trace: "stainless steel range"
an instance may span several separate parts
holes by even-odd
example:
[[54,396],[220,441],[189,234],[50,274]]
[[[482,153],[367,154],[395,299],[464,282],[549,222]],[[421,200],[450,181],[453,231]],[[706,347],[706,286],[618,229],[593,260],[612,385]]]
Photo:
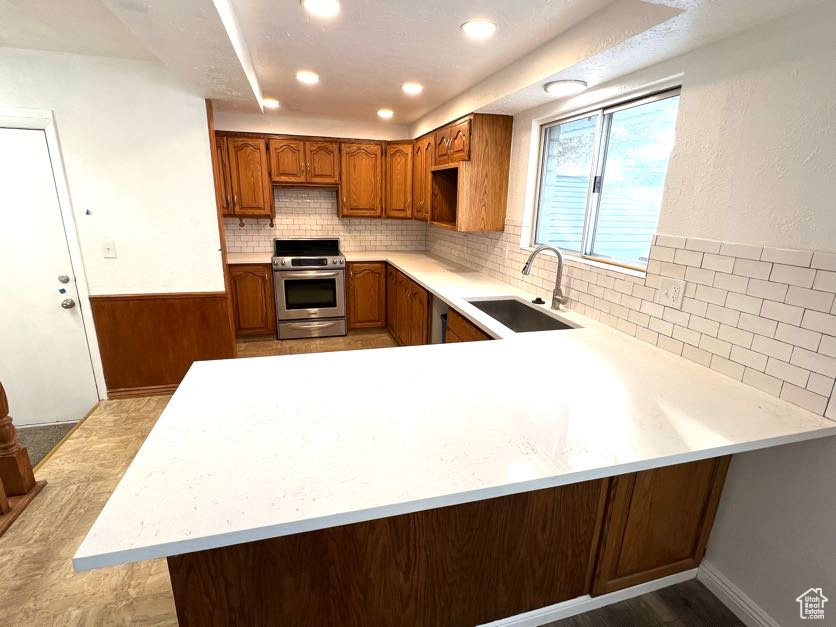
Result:
[[307,338],[346,335],[345,290],[345,257],[339,252],[339,239],[275,239],[272,263],[275,291],[279,339]]

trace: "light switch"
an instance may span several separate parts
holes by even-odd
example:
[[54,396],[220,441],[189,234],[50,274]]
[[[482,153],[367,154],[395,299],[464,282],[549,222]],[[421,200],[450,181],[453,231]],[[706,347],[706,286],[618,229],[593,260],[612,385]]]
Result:
[[114,240],[102,240],[102,252],[104,258],[117,258],[116,246]]
[[663,305],[676,309],[681,309],[682,305],[682,301],[684,294],[686,281],[667,277],[661,277],[659,288],[658,302]]

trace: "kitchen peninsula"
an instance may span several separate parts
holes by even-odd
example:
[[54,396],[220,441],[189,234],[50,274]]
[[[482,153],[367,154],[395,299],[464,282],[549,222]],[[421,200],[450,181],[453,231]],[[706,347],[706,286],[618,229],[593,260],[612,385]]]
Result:
[[[361,253],[348,259],[387,261],[499,341],[493,341],[194,363],[74,558],[79,571],[166,556],[181,625],[229,624],[470,625],[488,622],[590,594],[598,595],[695,568],[701,560],[731,454],[836,434],[836,423],[704,369],[569,311],[560,314],[580,328],[516,335],[464,300],[473,297],[524,294],[485,275],[418,253]],[[647,551],[648,534],[655,534],[653,550]]]

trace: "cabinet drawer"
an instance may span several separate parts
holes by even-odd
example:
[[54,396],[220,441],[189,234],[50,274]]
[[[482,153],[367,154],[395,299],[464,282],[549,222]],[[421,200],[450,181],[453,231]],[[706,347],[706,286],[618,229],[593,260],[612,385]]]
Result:
[[[475,325],[465,318],[454,309],[450,309],[448,313],[447,331],[448,337],[447,342],[468,341],[480,341],[493,339]],[[456,336],[451,341],[450,336]]]

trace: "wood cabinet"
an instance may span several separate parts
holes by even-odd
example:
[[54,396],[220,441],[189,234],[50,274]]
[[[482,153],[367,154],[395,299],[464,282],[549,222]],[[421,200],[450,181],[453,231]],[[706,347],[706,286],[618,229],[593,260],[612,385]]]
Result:
[[383,187],[382,183],[383,173],[383,152],[381,144],[361,143],[343,143],[341,149],[341,164],[340,217],[362,217],[373,218],[382,216]]
[[500,231],[504,230],[510,160],[510,149],[513,119],[509,116],[482,114],[473,114],[466,119],[437,131],[435,135],[435,165],[431,170],[430,207],[430,223],[440,227],[458,231],[473,232]]
[[217,169],[215,171],[215,177],[216,197],[223,216],[233,216],[232,189],[230,178],[230,171],[228,155],[227,138],[215,135],[215,145]]
[[611,481],[603,533],[592,589],[593,596],[603,594],[697,567],[703,557],[730,460],[729,456],[653,469],[614,477]]
[[387,143],[386,147],[385,206],[385,217],[390,218],[412,218],[413,168],[413,144],[409,143]]
[[268,173],[266,141],[258,138],[228,137],[225,142],[230,176],[230,187],[232,194],[231,212],[227,215],[245,217],[271,217],[273,213],[272,188]]
[[269,139],[269,148],[272,182],[278,184],[307,184],[334,185],[339,183],[339,146],[338,142],[322,141],[312,141],[289,138]]
[[427,221],[430,215],[431,179],[431,169],[434,164],[434,135],[431,133],[415,140],[413,147],[413,219]]
[[374,328],[386,326],[386,264],[382,262],[354,262],[348,264],[347,298],[348,310],[348,325],[350,329],[365,328]]
[[430,319],[430,295],[426,290],[393,267],[387,266],[387,275],[386,312],[389,331],[400,345],[422,345],[429,343]]
[[229,266],[230,272],[230,285],[234,316],[235,327],[237,336],[248,336],[271,335],[276,333],[276,325],[275,302],[271,264],[253,264],[241,265],[233,264]]
[[494,339],[478,327],[465,318],[457,310],[451,309],[448,311],[446,337],[446,342],[450,343],[476,341],[490,340]]

